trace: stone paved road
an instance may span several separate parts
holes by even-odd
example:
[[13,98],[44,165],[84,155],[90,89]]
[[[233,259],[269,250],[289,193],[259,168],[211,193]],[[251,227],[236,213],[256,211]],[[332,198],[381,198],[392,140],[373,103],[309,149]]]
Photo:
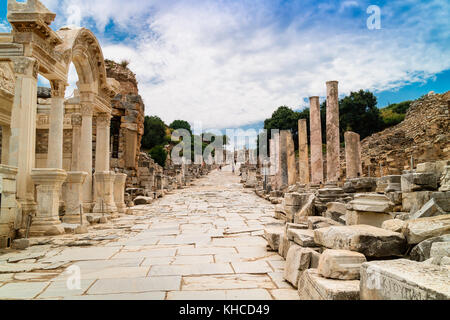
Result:
[[[272,205],[256,196],[252,190],[245,190],[239,182],[239,178],[231,173],[214,171],[208,176],[196,181],[194,186],[174,192],[150,205],[135,207],[135,216],[121,217],[108,226],[100,226],[90,231],[88,238],[78,237],[75,242],[82,245],[84,239],[101,239],[108,240],[108,236],[121,237],[112,241],[102,241],[88,247],[68,247],[68,241],[75,241],[67,236],[56,240],[52,239],[50,244],[31,247],[26,252],[0,255],[0,299],[205,299],[250,300],[279,299],[298,299],[297,291],[281,278],[285,262],[278,254],[266,250],[267,243],[262,237],[264,224],[274,221]],[[72,279],[77,270],[81,271],[81,281],[79,289],[69,290],[67,283],[77,285]],[[28,268],[37,264],[47,270]],[[7,273],[12,265],[15,273]]]

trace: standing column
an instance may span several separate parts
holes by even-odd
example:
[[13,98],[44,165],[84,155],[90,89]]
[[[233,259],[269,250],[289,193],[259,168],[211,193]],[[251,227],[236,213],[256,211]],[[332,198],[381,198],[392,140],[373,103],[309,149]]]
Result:
[[9,147],[9,165],[18,168],[17,181],[17,198],[21,202],[24,215],[35,208],[34,195],[34,185],[31,176],[31,172],[35,165],[36,118],[37,100],[37,80],[38,64],[34,58],[18,57],[13,60],[16,77],[15,95],[11,118],[11,135]]
[[64,113],[64,98],[66,86],[65,81],[53,80],[51,83],[52,91],[51,89],[52,100],[51,98],[50,122],[48,146],[47,164],[47,168],[63,169],[63,135]]
[[2,126],[2,147],[1,160],[1,164],[6,165],[8,165],[9,161],[9,146],[11,134],[11,130],[10,127],[5,125],[6,126]]
[[288,179],[288,184],[289,186],[294,185],[297,183],[298,178],[296,161],[295,152],[295,147],[293,137],[291,132],[287,130],[286,141],[286,147],[287,157]]
[[92,147],[92,130],[93,104],[90,102],[81,102],[81,113],[82,117],[81,134],[81,144],[79,168],[78,169],[82,171],[87,173],[86,179],[83,184],[83,201],[86,209],[90,212],[93,197],[92,190],[92,160],[93,156]]
[[73,113],[72,116],[71,120],[72,126],[72,152],[71,167],[71,171],[76,171],[80,170],[80,158],[81,154],[80,150],[81,146],[81,135],[82,119],[82,115],[78,113]]
[[298,123],[299,148],[299,169],[300,183],[305,185],[310,183],[309,162],[309,154],[307,134],[307,119],[300,119]]
[[102,172],[110,170],[110,151],[109,153],[110,145],[110,124],[111,116],[106,113],[99,113],[96,119],[97,128],[96,141],[95,168],[95,172]]
[[362,173],[361,172],[361,166],[360,141],[360,135],[356,133],[352,132],[345,132],[345,142],[346,164],[346,175],[347,179],[351,179],[360,177]]
[[329,81],[327,84],[327,106],[326,119],[327,141],[327,183],[337,183],[340,178],[340,143],[339,120],[339,112],[338,89],[338,81]]
[[319,97],[315,96],[316,97],[310,97],[310,128],[311,150],[311,166],[312,184],[317,185],[321,184],[324,180],[323,173],[323,157],[322,140],[321,117],[320,110]]
[[280,137],[279,141],[280,146],[279,151],[280,149],[279,158],[279,171],[280,183],[279,187],[282,189],[289,186],[288,171],[288,161],[287,146],[287,142],[288,136],[290,132],[286,130],[282,130],[281,132],[280,130]]

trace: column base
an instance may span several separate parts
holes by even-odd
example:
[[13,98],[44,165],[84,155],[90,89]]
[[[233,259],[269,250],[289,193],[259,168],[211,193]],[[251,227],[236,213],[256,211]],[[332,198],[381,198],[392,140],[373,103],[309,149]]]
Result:
[[[83,206],[82,199],[82,186],[87,176],[87,172],[68,172],[66,182],[63,188],[63,198],[65,203],[66,211],[62,221],[69,224],[80,224],[80,206]],[[84,213],[84,208],[82,213],[83,219],[83,224],[87,222]]]
[[36,189],[37,193],[37,211],[36,215],[33,219],[30,229],[30,236],[50,236],[64,234],[64,230],[59,219],[59,196],[62,184],[67,179],[67,174],[64,170],[58,169],[33,169],[31,175],[33,182],[37,185]]
[[97,172],[94,174],[96,195],[97,195],[96,201],[93,209],[93,213],[103,213],[111,215],[117,214],[117,207],[114,201],[114,189],[115,173],[110,171],[106,171],[102,172]]

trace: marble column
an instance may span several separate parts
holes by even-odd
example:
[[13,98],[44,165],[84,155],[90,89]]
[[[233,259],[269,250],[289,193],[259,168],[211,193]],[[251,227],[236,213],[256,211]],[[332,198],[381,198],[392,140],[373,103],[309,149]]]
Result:
[[0,176],[2,189],[1,194],[0,229],[0,248],[8,246],[1,241],[1,237],[12,239],[15,237],[16,230],[15,229],[15,222],[17,218],[19,211],[19,206],[16,200],[16,178],[18,171],[16,167],[12,167],[1,164],[0,167]]
[[361,170],[360,135],[356,133],[350,131],[345,133],[345,143],[346,165],[346,175],[347,179],[351,179],[361,177],[362,174]]
[[282,189],[289,186],[288,167],[288,159],[287,142],[290,132],[286,130],[282,130],[281,132],[280,130],[280,136],[279,143],[280,145],[279,150],[280,148],[279,157],[279,187]]
[[307,134],[307,119],[300,119],[298,123],[299,150],[299,178],[300,184],[306,185],[310,183],[309,157],[308,139]]
[[96,139],[95,175],[94,176],[96,197],[95,201],[94,212],[99,213],[105,213],[112,214],[117,213],[117,208],[114,199],[114,189],[115,173],[110,170],[110,125],[111,115],[106,113],[99,113],[96,119],[97,130]]
[[286,144],[287,150],[286,148],[287,156],[288,178],[288,185],[294,185],[296,184],[298,180],[297,165],[296,163],[295,148],[293,137],[291,132],[289,130],[286,136]]
[[79,157],[79,163],[78,170],[88,173],[83,184],[83,201],[85,209],[86,210],[90,211],[93,199],[93,195],[92,180],[93,180],[92,173],[93,170],[92,165],[93,161],[92,142],[93,129],[92,125],[93,109],[93,103],[85,101],[81,100],[81,113],[82,117],[81,132],[81,143]]
[[51,94],[51,105],[49,121],[50,123],[48,145],[47,168],[63,169],[63,136],[64,114],[64,100],[66,85],[65,81],[55,80],[50,82],[52,87]]
[[323,157],[321,119],[319,97],[315,96],[316,97],[310,97],[310,129],[311,151],[311,170],[312,184],[317,185],[321,184],[324,180],[323,173]]
[[72,126],[72,152],[71,167],[71,171],[77,171],[81,169],[80,167],[81,145],[81,133],[82,119],[82,115],[78,113],[73,113],[72,116],[71,120]]
[[125,213],[126,211],[126,206],[124,197],[125,191],[125,185],[127,177],[127,175],[122,173],[117,173],[115,178],[114,185],[114,199],[119,213]]
[[2,126],[2,149],[1,160],[1,164],[6,165],[8,165],[9,161],[9,144],[11,135],[11,131],[10,127],[5,125],[6,126]]
[[327,99],[326,122],[327,148],[327,183],[333,184],[338,182],[340,178],[340,143],[339,120],[339,112],[338,89],[338,81],[329,81],[327,84]]
[[38,62],[33,58],[19,57],[13,59],[14,69],[16,77],[15,94],[11,117],[11,134],[9,146],[9,158],[8,165],[14,167],[18,167],[17,182],[17,198],[21,204],[24,215],[35,210],[36,204],[34,200],[34,185],[31,176],[31,172],[35,165],[36,120],[37,104],[37,86]]

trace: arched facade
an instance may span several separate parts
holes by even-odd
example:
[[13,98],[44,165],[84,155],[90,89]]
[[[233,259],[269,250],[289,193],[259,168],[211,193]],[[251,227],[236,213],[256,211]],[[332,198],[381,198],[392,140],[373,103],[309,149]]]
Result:
[[[111,213],[117,211],[113,196],[115,174],[110,171],[109,158],[109,131],[111,115],[111,99],[116,95],[117,81],[107,78],[104,57],[98,41],[92,32],[84,28],[63,28],[54,32],[50,26],[56,15],[48,10],[39,0],[29,0],[25,3],[14,0],[8,0],[8,12],[7,17],[13,29],[10,34],[0,34],[0,84],[14,90],[5,96],[12,98],[9,110],[3,100],[0,109],[0,124],[11,131],[6,164],[17,169],[17,215],[22,214],[15,222],[16,228],[23,228],[29,214],[33,216],[31,235],[44,235],[59,234],[64,232],[59,219],[58,211],[61,189],[66,206],[66,219],[71,220],[71,215],[79,217],[79,207],[82,203],[86,212],[99,211]],[[48,79],[51,85],[51,103],[47,117],[43,121],[48,127],[48,154],[45,166],[36,169],[37,77],[38,73]],[[69,122],[65,121],[65,92],[69,70],[71,63],[75,65],[79,78],[78,86],[79,98],[76,109]],[[74,141],[70,171],[63,170],[63,133],[66,125],[73,129]],[[93,122],[96,126],[95,166],[92,162],[93,154],[92,148]],[[4,79],[13,78],[14,85]]]

